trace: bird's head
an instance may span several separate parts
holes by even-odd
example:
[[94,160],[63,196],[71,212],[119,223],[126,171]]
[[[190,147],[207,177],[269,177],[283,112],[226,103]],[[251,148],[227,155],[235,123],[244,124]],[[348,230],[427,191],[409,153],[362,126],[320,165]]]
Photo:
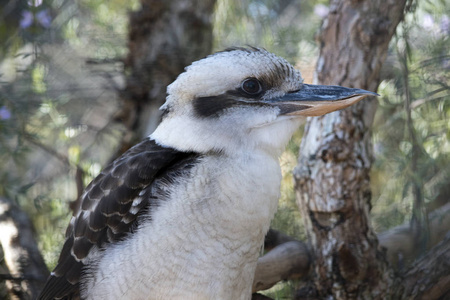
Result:
[[275,154],[280,153],[304,116],[320,116],[350,106],[367,96],[377,94],[364,90],[334,86],[312,85],[304,84],[300,72],[285,60],[265,50],[257,48],[233,48],[209,56],[190,65],[168,88],[168,94],[166,102],[162,107],[164,114],[162,122],[152,135],[157,142],[180,150],[201,152],[218,151],[230,154],[242,151],[250,151],[256,148],[264,149]]

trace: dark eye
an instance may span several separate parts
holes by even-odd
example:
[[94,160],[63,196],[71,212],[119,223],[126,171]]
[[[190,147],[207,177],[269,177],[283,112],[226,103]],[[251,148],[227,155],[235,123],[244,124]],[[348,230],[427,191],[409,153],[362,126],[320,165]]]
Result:
[[242,83],[241,87],[243,91],[251,95],[255,95],[260,93],[262,91],[262,87],[259,81],[255,78],[249,78],[245,80]]

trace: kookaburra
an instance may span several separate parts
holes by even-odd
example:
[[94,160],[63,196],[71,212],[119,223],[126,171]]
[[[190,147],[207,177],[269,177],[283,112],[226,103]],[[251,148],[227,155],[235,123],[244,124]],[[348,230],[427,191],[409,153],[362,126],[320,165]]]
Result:
[[133,147],[107,167],[89,184],[82,196],[81,203],[70,222],[58,264],[51,274],[39,299],[225,299],[250,299],[256,263],[264,238],[277,207],[281,177],[278,158],[304,116],[318,116],[347,107],[367,96],[376,94],[365,90],[340,87],[304,84],[300,72],[283,59],[260,48],[232,48],[212,55],[193,63],[169,86],[161,123],[149,137]]

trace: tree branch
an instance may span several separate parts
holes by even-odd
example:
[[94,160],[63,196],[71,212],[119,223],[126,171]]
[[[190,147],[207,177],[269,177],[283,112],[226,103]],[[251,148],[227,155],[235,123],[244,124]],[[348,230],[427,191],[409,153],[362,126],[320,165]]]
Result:
[[434,299],[447,299],[450,294],[450,232],[440,243],[433,248],[423,257],[416,262],[404,275],[402,280],[403,288],[404,286],[403,293],[398,299],[425,299],[429,300]]
[[[30,134],[26,133],[22,136],[29,142],[39,148],[48,153],[57,159],[62,163],[68,167],[76,169],[76,177],[77,195],[77,199],[80,198],[84,189],[83,179],[85,174],[82,168],[78,164],[74,164],[70,162],[69,158],[60,153],[48,146],[42,143],[38,139],[33,138]],[[77,206],[75,205],[71,205],[72,210],[73,210],[72,206]]]
[[[413,260],[417,258],[420,253],[419,249],[415,245],[415,234],[408,222],[384,232],[378,235],[379,242],[381,246],[387,248],[387,258],[390,264],[395,268],[400,271],[406,266],[408,266]],[[430,233],[430,237],[428,243],[428,248],[432,247],[441,241],[443,236],[450,230],[450,203],[448,203],[428,215]]]
[[282,280],[303,278],[309,273],[310,257],[309,252],[305,243],[298,241],[289,241],[274,248],[274,249],[258,259],[252,291],[254,292],[267,289],[271,287],[278,282]]
[[277,230],[271,228],[268,232],[265,237],[264,244],[264,249],[265,251],[269,251],[278,246],[287,242],[292,241],[296,241],[296,239],[281,232]]
[[[291,241],[279,244],[265,255],[259,258],[253,285],[253,292],[267,289],[271,287],[281,280],[296,279],[303,278],[309,274],[310,256],[308,248],[305,243],[298,241],[293,241],[294,239],[276,231],[272,230],[269,235],[276,240],[289,240]],[[387,249],[387,258],[390,264],[401,271],[416,258],[419,253],[414,245],[414,235],[408,223],[396,227],[378,235],[379,245]],[[442,238],[450,229],[450,203],[447,204],[429,214],[431,236],[430,237],[430,247],[440,242]]]

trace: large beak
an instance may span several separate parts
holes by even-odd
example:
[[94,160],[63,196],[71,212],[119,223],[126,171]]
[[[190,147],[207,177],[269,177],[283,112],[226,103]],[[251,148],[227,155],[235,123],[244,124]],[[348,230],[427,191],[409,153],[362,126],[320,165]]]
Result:
[[345,108],[355,103],[368,96],[380,96],[376,93],[361,89],[349,88],[338,86],[315,85],[303,84],[302,88],[298,91],[288,93],[281,97],[263,101],[279,107],[281,115],[292,115],[315,116],[319,116],[338,110]]

